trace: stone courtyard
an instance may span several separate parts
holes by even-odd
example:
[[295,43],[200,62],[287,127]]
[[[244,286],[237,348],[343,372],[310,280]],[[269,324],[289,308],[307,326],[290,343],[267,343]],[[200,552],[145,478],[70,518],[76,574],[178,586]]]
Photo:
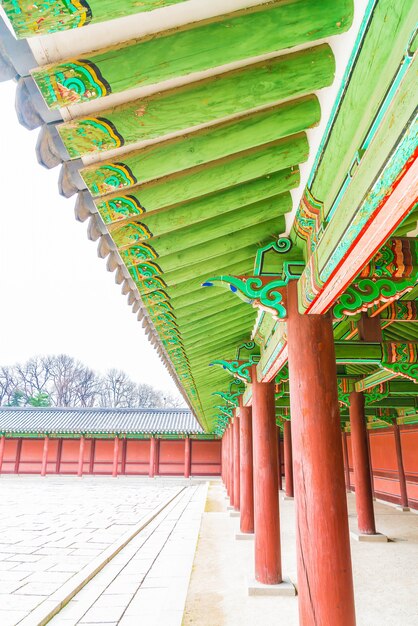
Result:
[[[254,597],[248,595],[248,581],[252,575],[254,541],[236,540],[240,518],[230,513],[224,489],[219,480],[171,478],[109,477],[55,477],[3,476],[0,482],[2,497],[0,505],[0,626],[36,626],[48,623],[54,626],[274,626],[296,626],[298,622],[298,603],[295,597]],[[416,589],[418,554],[418,516],[412,512],[402,512],[393,506],[375,502],[378,529],[389,537],[389,543],[364,543],[350,540],[356,584],[356,603],[359,626],[418,626],[418,607]],[[283,572],[296,584],[294,501],[280,499]],[[348,495],[350,527],[355,528],[354,494]]]

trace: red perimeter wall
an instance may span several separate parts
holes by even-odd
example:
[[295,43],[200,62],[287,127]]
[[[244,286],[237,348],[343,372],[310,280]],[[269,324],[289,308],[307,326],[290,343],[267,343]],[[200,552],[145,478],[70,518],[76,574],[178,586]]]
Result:
[[[26,439],[6,439],[1,473],[41,474],[44,439]],[[147,475],[149,471],[150,449],[150,440],[121,439],[119,444],[118,467],[118,474],[135,475]],[[50,439],[48,445],[47,474],[76,474],[78,469],[80,439]],[[221,440],[191,440],[191,475],[218,476],[221,472]],[[112,475],[114,443],[114,439],[85,439],[83,462],[83,474]],[[158,448],[156,473],[160,475],[184,475],[185,440],[166,440],[160,439]]]
[[[377,429],[369,432],[372,469],[375,497],[393,503],[400,504],[400,486],[399,482],[394,433],[392,428]],[[418,509],[418,425],[402,425],[400,429],[402,452],[409,505],[411,508]],[[347,434],[347,441],[350,475],[350,486],[354,491],[354,477],[350,434]]]

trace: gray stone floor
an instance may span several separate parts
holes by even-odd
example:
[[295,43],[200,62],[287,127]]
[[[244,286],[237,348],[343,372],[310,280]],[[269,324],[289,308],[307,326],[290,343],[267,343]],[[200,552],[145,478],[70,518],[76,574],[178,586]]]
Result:
[[183,488],[178,481],[152,481],[134,477],[113,479],[109,477],[61,477],[1,476],[0,484],[0,626],[13,626],[31,615],[62,588],[71,586],[71,579],[91,563],[97,561],[123,536],[138,525],[144,518],[177,494]]
[[207,484],[196,486],[189,486],[174,500],[143,530],[96,576],[49,622],[53,626],[97,625],[116,626],[181,626],[183,613],[196,546],[202,513],[205,507]]
[[[230,516],[223,487],[219,484],[212,484],[209,489],[208,500],[202,519],[199,542],[196,553],[183,620],[183,626],[298,626],[298,597],[265,597],[248,595],[248,583],[254,574],[254,540],[238,541],[234,537],[239,528],[239,518]],[[351,540],[351,546],[357,619],[357,626],[418,626],[418,515],[413,512],[403,512],[388,504],[383,504],[377,501],[375,507],[377,530],[387,535],[391,541],[384,543],[370,543]],[[281,537],[283,574],[297,584],[295,538],[295,510],[294,501],[280,499]],[[355,530],[357,523],[354,494],[348,494],[349,528]]]

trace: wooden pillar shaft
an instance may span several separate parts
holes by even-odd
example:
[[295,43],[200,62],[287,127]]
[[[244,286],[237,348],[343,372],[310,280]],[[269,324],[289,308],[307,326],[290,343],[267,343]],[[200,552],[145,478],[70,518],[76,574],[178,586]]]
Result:
[[79,446],[78,467],[77,475],[80,477],[83,475],[84,453],[85,445],[85,439],[83,435],[80,437]]
[[348,453],[347,438],[347,434],[346,432],[342,432],[342,444],[344,464],[345,476],[346,488],[347,492],[351,492],[350,477],[349,460]]
[[237,415],[235,415],[233,425],[233,441],[234,463],[234,498],[233,505],[235,510],[239,510],[240,506],[240,423],[239,425],[240,419]]
[[229,429],[229,444],[228,448],[229,462],[229,484],[230,488],[229,492],[230,504],[232,507],[234,503],[234,465],[233,442],[233,434],[232,425],[230,422]]
[[4,455],[5,445],[5,437],[3,434],[0,438],[0,473],[2,469]]
[[60,472],[61,461],[62,453],[63,440],[59,438],[58,443],[57,451],[56,466],[56,473],[59,474]]
[[355,626],[355,611],[347,509],[345,488],[332,318],[327,315],[301,315],[298,311],[297,283],[293,280],[288,287],[288,319],[287,323],[290,396],[292,423],[293,467],[296,508],[296,521],[299,615],[301,626]]
[[397,458],[398,472],[400,486],[401,502],[401,506],[405,508],[409,506],[406,482],[406,478],[404,469],[402,449],[399,424],[395,421],[393,424],[393,429],[394,433],[396,454]]
[[149,471],[149,477],[153,478],[155,475],[156,452],[156,441],[155,437],[151,437],[150,442],[150,450]]
[[126,474],[126,470],[127,450],[128,441],[126,437],[125,439],[123,439],[122,447],[122,451],[121,470],[121,474],[124,475]]
[[17,441],[17,445],[16,456],[15,460],[14,473],[18,473],[19,472],[19,468],[21,455],[22,444],[22,440],[20,437]]
[[185,440],[184,462],[184,477],[189,478],[191,473],[191,442],[190,438],[187,437]]
[[240,531],[243,533],[254,533],[254,510],[253,477],[252,422],[252,412],[251,407],[244,407],[241,401],[240,408],[240,418],[239,422],[240,428]]
[[280,539],[279,504],[278,497],[278,474],[277,429],[275,421],[275,408],[274,381],[270,383],[261,383],[257,381],[256,366],[252,366],[253,438],[253,465],[254,499],[255,560],[255,577],[257,581],[266,584],[276,584],[282,582]]
[[118,436],[116,436],[114,440],[113,460],[112,469],[112,477],[117,477],[118,473],[119,450],[119,441],[120,441]]
[[278,488],[280,492],[283,488],[282,471],[282,457],[281,440],[281,436],[280,429],[281,428],[277,427],[277,437],[278,459]]
[[285,480],[286,496],[293,498],[294,496],[293,468],[292,452],[291,429],[291,425],[290,421],[284,421],[284,451],[285,473]]
[[95,452],[96,443],[96,439],[92,439],[91,442],[91,450],[89,466],[89,473],[92,474],[94,473]]
[[355,391],[350,393],[350,413],[351,435],[352,453],[354,474],[355,494],[358,523],[359,532],[363,534],[376,534],[375,520],[374,516],[372,486],[371,484],[369,454],[367,429],[364,408],[364,393]]
[[47,472],[48,451],[49,445],[49,437],[45,436],[44,440],[42,457],[41,472],[41,476],[45,476]]

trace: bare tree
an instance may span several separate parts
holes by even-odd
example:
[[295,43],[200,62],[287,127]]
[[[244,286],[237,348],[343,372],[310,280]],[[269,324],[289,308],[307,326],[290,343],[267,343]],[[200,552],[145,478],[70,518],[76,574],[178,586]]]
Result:
[[124,371],[113,368],[101,376],[72,357],[64,354],[45,356],[36,356],[30,359],[26,363],[0,367],[0,405],[10,404],[15,406],[30,405],[34,406],[91,407],[95,406],[129,408],[154,408],[177,407],[185,405],[181,397],[154,389],[151,385],[133,382]]
[[100,405],[106,407],[127,407],[135,405],[136,397],[136,390],[135,385],[129,378],[125,372],[113,368],[112,370],[107,371],[101,382],[100,397]]
[[17,379],[15,370],[13,367],[3,366],[0,369],[0,405],[8,404],[11,400],[14,393],[18,387]]

